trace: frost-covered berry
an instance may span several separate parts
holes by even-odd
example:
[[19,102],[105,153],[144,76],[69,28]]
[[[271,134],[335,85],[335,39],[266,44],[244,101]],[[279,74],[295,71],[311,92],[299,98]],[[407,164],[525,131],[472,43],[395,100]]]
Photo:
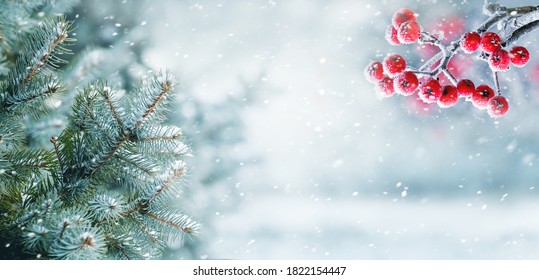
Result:
[[513,64],[514,65],[518,67],[522,67],[526,65],[530,58],[530,56],[529,52],[525,47],[519,46],[515,46],[510,50],[509,55],[510,59]]
[[487,110],[488,114],[492,117],[496,118],[502,116],[508,111],[509,107],[507,100],[504,96],[499,95],[492,98],[488,101]]
[[392,24],[397,31],[401,25],[405,22],[412,20],[415,21],[416,19],[414,12],[409,9],[405,8],[398,10],[393,16],[392,20]]
[[386,30],[385,38],[391,46],[392,45],[400,45],[401,43],[398,38],[398,33],[394,26],[390,24]]
[[442,94],[442,88],[440,84],[436,79],[430,78],[428,80],[419,87],[419,96],[422,101],[426,103],[436,103],[440,98]]
[[383,79],[378,82],[378,88],[379,92],[382,97],[387,97],[391,96],[395,93],[394,88],[394,83],[393,79],[387,76],[386,75]]
[[483,51],[490,54],[500,48],[501,44],[501,40],[499,36],[496,33],[492,32],[484,32],[481,37],[480,45]]
[[474,52],[479,48],[481,40],[481,36],[476,32],[466,32],[460,42],[461,47],[464,52],[469,54]]
[[456,87],[455,87],[451,85],[445,85],[442,90],[442,94],[440,98],[437,102],[438,106],[442,108],[447,108],[455,105],[458,101],[459,95]]
[[457,90],[460,96],[467,97],[471,96],[476,90],[474,83],[471,80],[467,79],[463,79],[457,83]]
[[499,49],[495,51],[490,55],[488,63],[491,69],[495,71],[504,71],[508,69],[509,67],[510,62],[510,58],[509,54],[506,50],[499,48],[501,49]]
[[405,44],[409,44],[413,43],[417,41],[421,35],[421,28],[419,24],[414,20],[410,20],[401,24],[399,28],[398,29],[398,38],[400,42]]
[[364,73],[367,80],[373,83],[376,83],[384,78],[384,75],[382,63],[377,61],[372,61],[374,62],[369,63],[367,67],[365,69]]
[[404,58],[398,54],[390,54],[385,57],[383,61],[383,65],[384,73],[391,77],[393,77],[398,74],[404,71],[406,67],[406,62]]
[[477,87],[475,92],[472,95],[472,104],[477,108],[481,109],[485,109],[490,99],[494,97],[495,94],[493,89],[487,85],[483,84],[482,84]]
[[408,71],[404,71],[404,72],[398,75],[394,80],[394,87],[396,92],[406,96],[413,94],[418,87],[419,86],[419,82],[417,76],[412,72]]

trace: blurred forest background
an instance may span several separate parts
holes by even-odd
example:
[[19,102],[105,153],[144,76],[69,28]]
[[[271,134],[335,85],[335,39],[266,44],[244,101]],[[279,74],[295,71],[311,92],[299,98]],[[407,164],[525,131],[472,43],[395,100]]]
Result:
[[[511,109],[503,118],[493,119],[467,102],[442,110],[399,96],[381,100],[363,76],[363,69],[370,60],[381,60],[388,52],[397,52],[416,65],[433,53],[414,45],[390,47],[383,37],[392,15],[398,8],[407,7],[417,12],[419,22],[427,31],[443,30],[448,41],[455,40],[487,18],[481,14],[483,1],[388,0],[346,1],[299,0],[293,1],[244,0],[174,1],[124,0],[120,1],[81,1],[69,17],[77,22],[75,53],[84,54],[73,59],[73,64],[88,81],[99,78],[95,73],[126,85],[151,69],[169,69],[180,78],[178,103],[171,113],[174,122],[182,127],[193,154],[189,160],[185,192],[177,201],[204,225],[199,238],[172,245],[166,258],[208,259],[515,259],[539,257],[538,183],[539,151],[537,120],[539,116],[539,52],[536,47],[539,31],[529,34],[517,43],[530,49],[531,62],[524,68],[501,73],[502,92],[509,100]],[[458,76],[493,84],[486,63],[466,58],[460,58]],[[504,6],[537,5],[536,1],[500,1]],[[100,69],[94,73],[84,71],[93,67]]]

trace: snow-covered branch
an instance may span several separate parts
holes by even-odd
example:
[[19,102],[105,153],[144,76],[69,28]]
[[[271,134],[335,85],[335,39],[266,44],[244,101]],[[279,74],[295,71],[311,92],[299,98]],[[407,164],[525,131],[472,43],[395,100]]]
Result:
[[[420,27],[413,12],[408,9],[402,9],[396,12],[392,19],[392,23],[386,31],[386,39],[392,45],[417,43],[422,45],[429,44],[440,49],[437,53],[417,67],[408,65],[402,56],[395,54],[389,54],[379,66],[375,61],[366,68],[367,79],[378,84],[379,91],[386,97],[392,95],[396,92],[406,96],[411,95],[417,90],[420,99],[427,103],[436,103],[443,108],[450,107],[457,103],[459,96],[463,96],[476,107],[480,109],[488,109],[489,114],[495,118],[505,114],[508,108],[507,102],[501,94],[499,72],[508,70],[511,64],[517,67],[523,67],[529,60],[529,52],[525,47],[517,46],[507,49],[525,35],[539,28],[539,6],[526,6],[509,8],[497,3],[484,2],[483,12],[488,18],[476,28],[463,34],[460,38],[447,44],[442,43],[443,33],[429,33]],[[476,53],[474,60],[487,62],[492,72],[493,86],[482,84],[476,88],[472,81],[468,79],[464,82],[458,80],[451,71],[450,62],[459,51],[469,54]],[[445,78],[449,84],[442,87],[440,78]],[[474,87],[470,95],[470,86]]]

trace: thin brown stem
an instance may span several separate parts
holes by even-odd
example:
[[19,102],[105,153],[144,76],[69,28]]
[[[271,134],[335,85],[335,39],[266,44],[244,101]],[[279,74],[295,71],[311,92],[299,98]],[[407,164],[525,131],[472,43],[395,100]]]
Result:
[[113,245],[127,260],[131,260],[132,259],[127,253],[121,245],[119,245],[119,243],[117,239],[113,238],[108,235],[105,235],[105,239],[107,239],[108,243]]
[[155,220],[173,227],[178,228],[182,228],[182,226],[181,225],[168,220],[157,216],[153,214],[148,212],[149,213],[146,213],[147,216]]
[[158,240],[150,233],[145,225],[140,221],[136,219],[132,218],[139,226],[143,233],[144,233],[149,237],[151,242],[154,243],[156,243]]
[[183,138],[183,134],[179,133],[176,134],[168,136],[154,137],[150,137],[140,138],[140,140],[145,141],[157,141],[174,140],[178,140]]
[[[27,98],[22,99],[18,99],[16,102],[21,103],[25,103],[30,102],[37,99],[37,98],[52,94],[57,92],[58,88],[59,87],[46,87],[48,88],[44,91],[38,94],[32,96],[28,96]],[[12,104],[15,102],[13,102],[8,102]]]
[[135,125],[132,130],[134,130],[133,131],[137,129],[148,119],[150,115],[156,111],[156,107],[166,94],[170,92],[171,88],[171,85],[167,82],[161,82],[161,87],[162,91],[160,93],[157,98],[155,98],[153,102],[148,106],[148,108],[141,118]]
[[48,48],[46,52],[40,59],[37,64],[33,67],[31,69],[29,73],[23,80],[23,84],[28,82],[33,79],[33,78],[42,67],[45,66],[49,59],[52,54],[53,50],[60,44],[68,37],[67,33],[63,33],[58,37],[56,37]]
[[163,183],[156,192],[156,193],[152,195],[148,201],[148,203],[152,202],[154,200],[162,193],[167,189],[171,187],[175,181],[185,173],[185,166],[183,166],[179,169],[175,169],[173,170],[173,174],[172,176],[168,178],[168,180]]
[[144,167],[137,163],[132,161],[125,157],[119,155],[115,155],[115,159],[116,158],[131,165],[149,175],[150,176],[154,176],[155,174],[154,172]]
[[110,110],[114,117],[121,131],[123,132],[124,130],[123,124],[117,112],[111,99],[109,89],[105,88],[103,91],[103,95],[106,101],[109,106]]
[[109,160],[119,151],[121,147],[128,139],[129,138],[127,134],[123,134],[125,135],[120,139],[118,143],[114,145],[108,153],[100,160],[98,165],[92,170],[91,169],[90,175],[94,174],[103,167],[105,163]]
[[63,176],[64,168],[63,163],[60,152],[58,144],[58,138],[56,137],[52,137],[51,136],[50,141],[53,145],[55,152],[60,168],[60,176],[62,176],[62,181],[65,181],[63,180]]

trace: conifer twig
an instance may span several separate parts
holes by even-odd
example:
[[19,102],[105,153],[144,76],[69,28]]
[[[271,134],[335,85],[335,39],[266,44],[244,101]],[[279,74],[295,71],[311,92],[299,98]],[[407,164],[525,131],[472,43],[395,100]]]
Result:
[[111,99],[109,90],[108,88],[104,88],[103,91],[103,95],[110,109],[110,110],[114,117],[119,127],[121,132],[125,131],[124,130],[124,127],[119,115],[118,114]]
[[31,69],[29,73],[23,80],[23,84],[29,82],[43,66],[47,63],[55,48],[64,41],[68,37],[67,33],[63,33],[61,34],[57,34],[57,35],[52,42],[45,53],[43,55],[36,65],[34,65]]
[[173,175],[159,187],[157,191],[148,199],[148,203],[150,203],[155,200],[158,196],[170,187],[171,187],[174,182],[180,177],[184,175],[186,170],[185,165],[181,165],[180,169],[174,169],[173,171]]
[[138,120],[132,130],[137,130],[143,123],[143,122],[147,120],[151,114],[155,112],[157,104],[164,98],[166,94],[170,92],[171,88],[170,82],[169,81],[165,81],[160,83],[162,90],[158,96],[158,97],[154,99],[154,101],[150,104],[140,120]]
[[59,149],[58,144],[58,138],[56,137],[52,137],[51,136],[50,141],[53,145],[55,152],[60,168],[61,171],[60,174],[62,176],[62,180],[65,184],[65,177],[63,176],[64,168],[63,163]]

